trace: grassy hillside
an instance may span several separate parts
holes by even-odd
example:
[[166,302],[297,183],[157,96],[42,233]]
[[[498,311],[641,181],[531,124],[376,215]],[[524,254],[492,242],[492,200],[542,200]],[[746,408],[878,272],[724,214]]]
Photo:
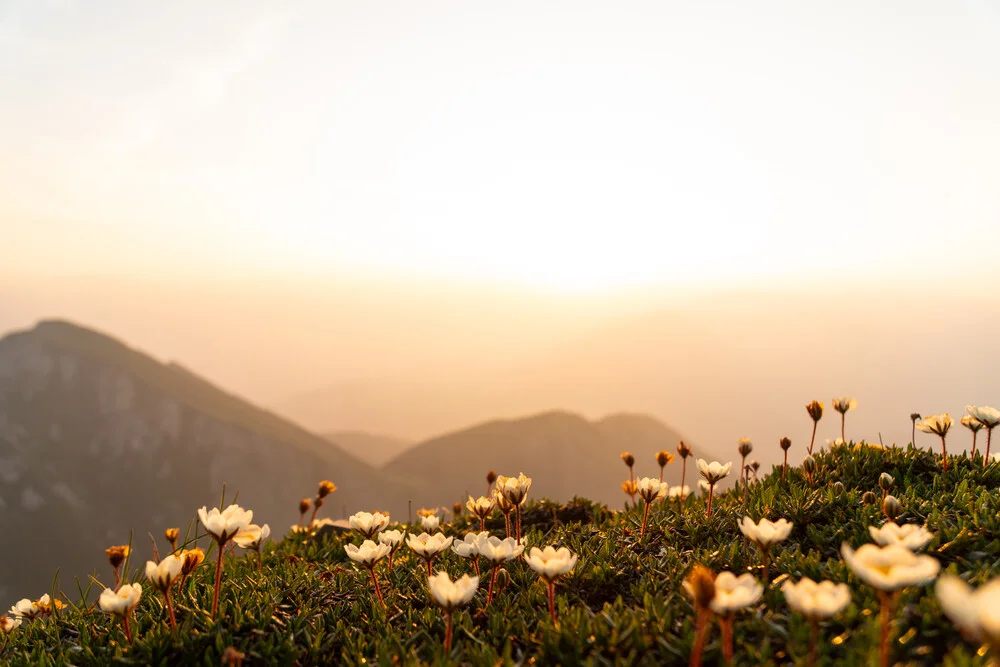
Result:
[[[518,419],[496,420],[434,438],[414,446],[387,464],[384,469],[396,475],[406,475],[419,482],[415,501],[425,505],[448,505],[466,492],[478,495],[485,492],[485,473],[491,469],[506,475],[529,472],[533,480],[531,495],[564,501],[578,495],[619,508],[625,498],[619,486],[621,481],[628,478],[627,469],[617,458],[622,451],[631,451],[636,457],[638,475],[659,476],[654,454],[662,448],[674,453],[680,438],[675,431],[648,416],[622,413],[591,422],[576,414],[563,411],[551,411]],[[681,467],[678,459],[667,468],[666,481],[680,483]],[[695,453],[700,456],[711,456],[710,452],[695,446]],[[689,476],[693,464],[689,461]]]
[[[880,493],[877,480],[884,471],[895,477],[894,491],[904,508],[898,522],[926,524],[935,537],[922,551],[939,561],[942,571],[960,574],[976,587],[1000,573],[1000,464],[984,468],[980,459],[954,458],[948,471],[941,471],[939,456],[925,450],[840,447],[819,454],[812,483],[795,467],[784,483],[778,470],[745,491],[730,490],[715,499],[712,517],[706,517],[705,498],[655,504],[649,533],[640,540],[641,507],[618,513],[578,498],[562,505],[539,499],[525,509],[526,542],[533,545],[562,544],[580,556],[574,571],[557,584],[557,625],[548,616],[544,587],[522,562],[509,563],[498,597],[485,609],[482,589],[456,617],[452,653],[443,650],[444,620],[428,598],[425,566],[403,547],[390,574],[383,562],[376,568],[389,608],[379,607],[368,574],[346,558],[343,544],[361,540],[352,534],[307,538],[298,536],[267,546],[259,571],[254,556],[227,558],[218,620],[209,619],[213,569],[206,563],[175,593],[179,628],[169,630],[160,597],[147,588],[131,622],[136,638],[129,645],[118,622],[102,613],[70,605],[55,616],[26,623],[9,635],[3,658],[13,664],[107,664],[115,661],[155,664],[219,664],[229,646],[244,653],[248,664],[398,663],[454,662],[491,665],[500,661],[575,664],[591,659],[594,664],[687,664],[694,638],[694,610],[681,584],[695,563],[763,577],[757,552],[736,528],[740,516],[789,519],[795,525],[787,541],[773,548],[770,580],[759,602],[735,616],[735,663],[749,665],[804,662],[809,643],[809,625],[789,608],[779,586],[803,576],[848,583],[852,604],[822,628],[818,648],[821,664],[874,665],[879,638],[878,599],[846,566],[839,551],[842,542],[857,547],[870,541],[867,527],[884,523],[878,505],[862,502],[864,492]],[[898,598],[890,638],[891,660],[909,664],[985,665],[978,646],[965,642],[942,612],[930,585],[905,589]],[[470,563],[448,552],[436,566],[456,576],[470,571]],[[719,628],[711,627],[704,664],[721,663]],[[461,537],[470,526],[461,517],[444,531]],[[487,527],[502,536],[503,522],[495,515]],[[63,585],[68,602],[78,598],[74,588]]]

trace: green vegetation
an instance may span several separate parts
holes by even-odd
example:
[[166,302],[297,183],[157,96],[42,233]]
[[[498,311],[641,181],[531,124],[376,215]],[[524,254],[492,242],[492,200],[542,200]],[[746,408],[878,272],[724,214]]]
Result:
[[[13,664],[219,664],[229,646],[245,654],[247,664],[418,663],[452,661],[483,665],[501,662],[687,664],[694,640],[694,609],[681,584],[694,563],[762,578],[759,552],[736,527],[740,517],[787,519],[795,524],[788,540],[771,548],[771,580],[758,604],[735,615],[735,663],[748,665],[804,662],[809,648],[809,624],[789,608],[779,588],[784,580],[805,577],[849,583],[853,601],[843,612],[823,625],[819,650],[820,664],[873,664],[879,645],[878,596],[851,573],[839,554],[843,541],[855,548],[870,541],[868,527],[884,523],[879,503],[861,502],[867,490],[880,499],[879,475],[889,473],[903,511],[897,522],[925,524],[936,536],[922,551],[941,561],[941,572],[962,573],[975,587],[1000,574],[1000,465],[955,456],[943,472],[939,455],[929,451],[848,445],[815,454],[817,466],[811,486],[799,468],[790,468],[783,483],[780,466],[747,490],[731,490],[716,497],[710,519],[703,496],[654,503],[647,535],[639,540],[642,505],[617,512],[580,498],[561,505],[539,499],[524,506],[523,522],[528,545],[564,545],[580,557],[574,572],[557,582],[557,626],[549,618],[545,585],[521,560],[508,563],[494,602],[485,610],[485,584],[469,605],[455,613],[454,646],[449,656],[443,651],[444,617],[429,599],[424,562],[404,546],[397,554],[391,574],[383,560],[376,569],[388,607],[384,610],[375,596],[368,571],[348,560],[342,545],[361,542],[355,534],[295,535],[264,549],[260,570],[255,552],[227,560],[217,621],[210,618],[214,554],[173,594],[179,628],[170,630],[162,598],[140,578],[134,562],[128,580],[142,580],[143,596],[132,618],[133,644],[128,645],[119,620],[77,602],[48,617],[25,622],[10,634],[2,659]],[[985,665],[977,647],[965,642],[939,607],[931,586],[904,589],[897,601],[891,646],[892,660],[909,664]],[[434,564],[454,576],[472,571],[471,562],[448,552]],[[705,665],[722,662],[719,626],[714,624],[705,649]],[[444,527],[445,533],[459,537],[479,527],[477,518],[465,516]],[[495,512],[486,525],[494,535],[504,536],[504,519]]]

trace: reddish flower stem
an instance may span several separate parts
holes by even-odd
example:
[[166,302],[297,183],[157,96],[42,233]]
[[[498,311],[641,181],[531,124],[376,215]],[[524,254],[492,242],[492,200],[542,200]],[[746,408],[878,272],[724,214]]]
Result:
[[734,653],[733,644],[733,630],[734,620],[732,614],[729,614],[724,617],[720,617],[719,620],[722,632],[722,643],[724,656],[727,662],[732,662]]
[[129,615],[126,611],[126,613],[123,617],[123,625],[125,634],[130,645],[133,641],[133,637],[130,626],[129,621]]
[[216,617],[218,605],[223,563],[224,550],[225,544],[219,541],[219,544],[217,563],[213,596],[212,615],[213,620]]
[[890,631],[893,609],[893,599],[892,594],[883,591],[879,591],[880,605],[881,631],[879,653],[880,665],[883,667],[889,667],[890,663]]
[[522,525],[520,505],[515,508],[516,514],[516,544],[519,545],[521,544],[521,535]]
[[650,504],[648,501],[644,501],[644,508],[643,519],[640,536],[640,539],[644,538],[647,530],[648,517],[650,509]]
[[987,433],[987,440],[985,453],[984,460],[984,468],[989,464],[990,458],[991,437],[993,428],[988,428]]
[[170,587],[168,587],[164,594],[166,601],[166,605],[168,612],[170,624],[172,629],[176,629],[177,626],[176,621],[175,614],[171,598]]
[[557,624],[557,620],[555,608],[555,580],[551,580],[547,582],[548,605],[551,618],[553,624]]
[[809,448],[808,453],[811,455],[813,451],[815,439],[818,423],[818,421],[814,420],[814,424]]
[[373,583],[376,594],[380,602],[385,609],[387,606],[384,600],[376,574],[373,566],[369,568],[369,569]]
[[815,618],[810,618],[810,644],[807,664],[811,667],[816,666],[818,655],[819,633],[819,621]]
[[480,532],[482,532],[486,531],[486,521],[485,517],[481,516],[480,517]]
[[714,490],[714,483],[710,483],[709,494],[707,508],[707,512],[706,516],[710,517],[712,513],[712,509]]
[[781,480],[784,481],[785,479],[787,468],[787,450],[785,450],[784,453],[784,458],[782,470],[782,475]]
[[[681,486],[682,492],[685,483],[686,475],[686,457],[682,457],[682,473]],[[682,507],[683,501],[683,493],[678,494],[678,502],[679,508]]]
[[695,639],[689,663],[689,667],[700,667],[702,663],[702,656],[709,627],[708,621],[710,613],[709,609],[698,609],[696,617]]
[[948,470],[949,464],[947,453],[946,444],[946,437],[943,435],[941,435],[942,451],[942,470]]
[[450,654],[452,645],[452,636],[453,632],[452,623],[452,610],[446,610],[444,611],[446,622],[446,629],[444,643],[446,652]]

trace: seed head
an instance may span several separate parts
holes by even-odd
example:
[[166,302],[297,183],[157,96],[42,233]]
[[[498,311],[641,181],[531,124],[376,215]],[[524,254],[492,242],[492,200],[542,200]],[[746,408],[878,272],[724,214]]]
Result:
[[328,480],[324,480],[320,482],[318,491],[317,498],[320,499],[324,498],[331,493],[337,490],[336,485],[332,482]]
[[745,458],[747,456],[751,453],[753,449],[753,445],[750,438],[741,438],[738,442],[738,450],[741,456]]
[[635,460],[633,455],[629,452],[623,452],[620,456],[622,460],[629,468],[633,467]]
[[758,460],[755,460],[751,461],[750,466],[752,469],[755,475],[759,470],[761,465],[759,461]]
[[779,442],[780,448],[787,452],[791,446],[791,440],[787,437],[782,437]]
[[661,468],[666,466],[674,460],[674,456],[670,453],[665,450],[662,450],[656,454],[656,460],[658,464]]
[[922,419],[920,413],[913,412],[915,413],[911,413],[910,417],[911,421],[915,422],[921,419]]
[[822,418],[824,406],[821,402],[814,400],[805,406],[809,415],[813,420],[814,422],[818,422]]
[[299,503],[299,513],[303,515],[311,508],[311,498],[302,498]]
[[497,478],[497,473],[492,469],[487,472],[486,479],[488,485],[492,486],[495,482]]
[[677,448],[678,453],[684,460],[691,455],[692,451],[689,445],[687,445],[682,439]]
[[692,568],[687,577],[684,583],[684,587],[692,598],[699,609],[708,609],[715,596],[715,573],[708,567],[697,562]]

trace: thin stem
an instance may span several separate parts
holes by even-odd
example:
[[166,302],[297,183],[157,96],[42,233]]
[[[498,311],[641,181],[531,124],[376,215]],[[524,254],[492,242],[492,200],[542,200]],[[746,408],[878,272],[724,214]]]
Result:
[[225,544],[220,541],[219,544],[217,564],[215,576],[215,581],[213,597],[212,614],[213,619],[216,617],[219,598],[219,593],[223,563],[224,550]]
[[446,652],[450,654],[452,645],[452,611],[448,609],[444,611],[446,622],[446,630],[444,643]]
[[811,667],[816,665],[818,655],[819,633],[819,622],[817,618],[810,618],[810,644],[807,664]]
[[640,539],[644,538],[647,529],[648,517],[650,509],[650,505],[649,501],[644,501],[644,507],[643,520],[641,530]]
[[698,608],[696,616],[695,640],[689,662],[689,667],[700,667],[702,663],[702,656],[709,627],[708,621],[710,612],[707,608]]
[[429,578],[433,576],[432,569],[432,564],[434,559],[433,556],[431,557],[426,559],[427,569],[427,574]]
[[946,437],[943,435],[941,435],[942,451],[942,466],[943,470],[948,470],[949,464],[947,453],[946,444]]
[[741,478],[744,483],[744,491],[748,490],[747,489],[747,475],[745,463],[745,456],[741,456],[741,464],[740,468]]
[[550,614],[553,624],[557,623],[555,607],[555,579],[547,581],[548,593],[548,605]]
[[120,566],[116,566],[114,570],[115,578],[115,591],[117,591],[121,585],[120,570]]
[[784,452],[784,459],[783,463],[781,480],[784,481],[785,479],[787,468],[787,448]]
[[988,464],[990,459],[990,455],[991,439],[993,427],[989,427],[987,431],[987,441],[985,454],[984,459],[984,469]]
[[387,606],[384,600],[377,577],[375,572],[374,565],[369,568],[369,569],[373,583],[376,594],[380,602],[385,609]]
[[845,433],[846,412],[841,412],[842,422],[842,434],[841,439],[843,444],[847,444]]
[[506,538],[511,537],[511,530],[510,513],[504,513]]
[[725,616],[720,616],[719,620],[722,632],[722,640],[724,656],[727,662],[732,662],[734,653],[733,646],[733,629],[734,621],[732,613]]
[[814,443],[818,424],[818,421],[814,420],[814,424],[809,448],[808,453],[811,455],[813,452]]
[[475,555],[472,559],[473,564],[475,573],[477,577],[480,577],[479,556]]
[[660,466],[660,473],[659,480],[662,484],[663,481],[664,471],[664,466]]
[[123,623],[124,631],[128,641],[130,644],[133,642],[133,638],[129,622],[129,615],[127,612],[123,617]]
[[769,553],[769,549],[761,547],[761,551],[763,571],[763,580],[766,588],[770,582],[769,567],[770,562]]
[[881,632],[879,653],[880,665],[883,667],[889,667],[890,663],[889,648],[890,650],[890,629],[892,617],[893,595],[884,591],[879,591],[880,604]]
[[388,572],[392,573],[393,569],[393,564],[394,556],[396,548],[391,548],[388,558]]
[[480,532],[482,532],[486,531],[486,523],[485,518],[484,516],[480,516]]
[[516,542],[519,546],[521,543],[521,533],[522,527],[521,512],[520,505],[517,505],[515,509],[516,513]]
[[492,565],[488,587],[486,606],[489,606],[493,598],[494,588],[500,563],[498,562]]
[[710,517],[712,513],[712,509],[714,490],[714,483],[711,483],[709,489],[709,495],[707,507],[707,517]]
[[914,447],[915,445],[915,426],[916,420],[912,420],[911,435],[911,443]]
[[169,586],[164,593],[166,601],[166,605],[168,612],[170,624],[172,629],[176,629],[177,625],[173,606],[171,598],[171,589]]
[[974,458],[976,454],[977,442],[977,431],[972,431],[972,458]]

